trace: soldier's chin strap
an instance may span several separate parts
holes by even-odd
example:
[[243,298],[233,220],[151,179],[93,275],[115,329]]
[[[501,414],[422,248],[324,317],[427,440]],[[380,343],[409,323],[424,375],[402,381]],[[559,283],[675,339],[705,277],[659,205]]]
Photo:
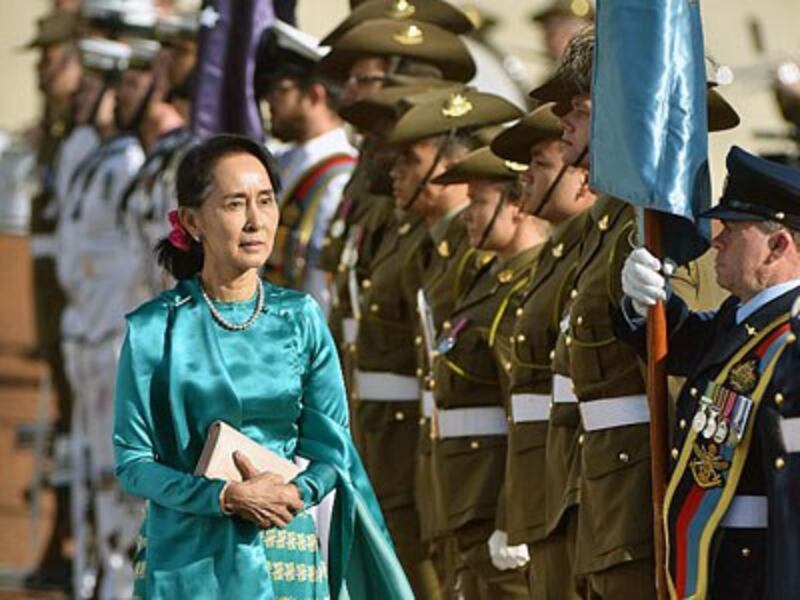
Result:
[[100,108],[100,106],[106,93],[116,82],[120,75],[118,71],[112,71],[103,75],[103,82],[102,87],[95,100],[88,119],[88,125],[94,125]]
[[120,129],[133,132],[137,134],[137,137],[142,137],[139,134],[139,130],[144,120],[148,108],[152,99],[153,99],[157,86],[156,78],[154,74],[153,80],[150,84],[146,93],[139,105],[130,123],[120,124]]
[[443,157],[446,150],[454,138],[456,133],[456,129],[451,129],[438,145],[437,150],[432,163],[425,175],[418,184],[410,199],[402,208],[405,211],[409,211],[416,202],[427,184],[428,184],[435,170]]
[[488,238],[506,202],[506,195],[504,192],[501,198],[495,208],[492,216],[490,220],[484,228],[479,242],[475,249],[478,250],[482,249]]
[[556,177],[548,188],[538,207],[531,214],[534,216],[538,217],[551,198],[554,191],[561,181],[569,168],[580,166],[589,151],[588,143],[587,145],[575,160],[573,163],[567,163],[562,166]]

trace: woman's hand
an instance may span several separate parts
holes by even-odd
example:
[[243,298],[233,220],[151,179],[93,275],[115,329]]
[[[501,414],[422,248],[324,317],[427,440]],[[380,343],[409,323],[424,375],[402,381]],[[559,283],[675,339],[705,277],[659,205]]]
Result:
[[227,510],[263,529],[275,526],[283,528],[291,522],[296,511],[302,509],[304,505],[297,487],[293,484],[286,484],[281,476],[270,472],[259,473],[247,457],[239,452],[235,452],[233,459],[243,478],[243,482],[231,482],[225,490],[223,497],[223,506]]

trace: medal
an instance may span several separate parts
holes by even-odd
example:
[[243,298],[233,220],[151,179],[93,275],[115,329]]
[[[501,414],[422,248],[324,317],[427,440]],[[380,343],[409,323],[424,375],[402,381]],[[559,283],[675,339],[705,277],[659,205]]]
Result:
[[345,231],[345,225],[344,220],[338,219],[334,221],[331,227],[330,234],[332,238],[337,239],[343,235]]
[[729,427],[725,420],[721,420],[717,427],[716,431],[713,438],[715,443],[719,444],[723,444],[726,440],[728,436]]
[[712,439],[717,429],[718,422],[717,421],[717,411],[712,408],[706,424],[704,430],[703,428],[702,434],[705,439]]
[[697,411],[693,419],[692,423],[692,427],[695,432],[699,434],[705,427],[707,419],[705,412],[702,409]]
[[445,334],[440,339],[437,345],[436,349],[439,354],[447,354],[455,346],[459,336],[468,323],[468,319],[462,318]]
[[569,330],[569,326],[571,317],[571,311],[568,310],[560,322],[560,330],[562,334],[567,334]]

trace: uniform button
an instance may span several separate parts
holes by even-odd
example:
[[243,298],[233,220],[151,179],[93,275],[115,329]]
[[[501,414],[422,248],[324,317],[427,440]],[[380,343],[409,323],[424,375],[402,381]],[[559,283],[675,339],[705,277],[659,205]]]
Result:
[[418,377],[422,377],[424,374],[424,370],[421,368],[417,368],[416,371],[416,376]]
[[685,429],[687,425],[687,423],[686,419],[680,419],[679,424],[680,429]]
[[513,335],[509,337],[509,341],[512,345],[513,344],[515,343],[515,339]]
[[512,370],[513,366],[511,362],[507,361],[504,365],[505,370],[508,372],[509,372]]
[[358,400],[358,396],[356,392],[352,392],[350,395],[351,400],[355,401]]
[[414,341],[416,346],[421,346],[423,342],[423,340],[421,336],[416,336]]
[[449,331],[452,327],[452,325],[449,321],[445,321],[442,325],[442,329],[445,331]]
[[785,466],[785,461],[783,457],[778,457],[777,459],[776,457],[774,464],[776,469],[778,470],[782,470]]
[[524,312],[524,308],[520,307],[516,309],[516,316],[519,317],[523,316]]
[[418,422],[418,423],[420,426],[424,426],[426,423],[426,419],[425,417],[421,417]]
[[343,264],[339,264],[337,268],[337,269],[339,273],[343,273],[345,272],[347,268],[346,265]]
[[323,246],[329,246],[331,243],[331,238],[326,236],[323,241]]
[[404,421],[405,419],[405,414],[401,411],[397,411],[394,416],[395,420],[398,421]]
[[677,448],[673,448],[671,451],[671,455],[674,460],[677,460],[680,454],[678,449]]
[[379,311],[379,305],[377,304],[374,304],[370,305],[370,312],[374,313],[378,313]]
[[624,463],[629,463],[630,461],[630,457],[628,453],[624,451],[621,451],[618,455],[619,460]]
[[580,434],[578,438],[578,443],[579,445],[583,445],[585,440],[585,434]]
[[697,397],[698,391],[696,387],[692,387],[691,389],[690,387],[690,395],[693,397]]
[[579,326],[583,325],[584,322],[584,318],[582,316],[578,316],[576,320],[576,324]]
[[741,550],[741,556],[745,558],[749,558],[751,554],[751,550],[747,547],[743,547]]
[[431,379],[428,386],[431,391],[435,390],[436,384],[435,380]]
[[572,289],[570,293],[570,298],[574,300],[575,299],[577,298],[578,294],[578,290],[576,289]]
[[519,334],[517,337],[517,341],[520,343],[524,343],[526,340],[526,336],[523,334]]
[[567,335],[565,341],[566,346],[568,346],[568,347],[572,345],[573,340],[571,336]]
[[371,280],[369,279],[365,279],[362,283],[362,287],[365,289],[367,289],[371,288],[372,284]]
[[794,344],[797,340],[797,336],[793,333],[789,333],[785,341],[789,344]]
[[470,443],[470,448],[474,450],[476,450],[480,448],[480,442],[476,440],[475,440]]
[[349,352],[351,353],[355,353],[356,351],[356,346],[354,343],[350,343],[347,347]]
[[780,393],[776,393],[774,398],[776,405],[780,407],[784,401],[784,396]]
[[549,354],[549,358],[551,361],[555,359],[556,354],[555,350],[552,350]]
[[513,419],[512,416],[508,415],[507,417],[507,421],[510,425],[511,424],[513,423]]

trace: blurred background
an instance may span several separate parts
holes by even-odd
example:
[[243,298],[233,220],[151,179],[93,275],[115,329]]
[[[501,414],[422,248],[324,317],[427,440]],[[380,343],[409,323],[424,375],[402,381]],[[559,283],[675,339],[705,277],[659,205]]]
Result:
[[[41,561],[56,522],[54,494],[44,481],[46,445],[50,443],[47,428],[56,409],[47,370],[36,355],[29,243],[23,206],[14,211],[0,205],[0,279],[3,289],[0,295],[0,457],[0,598],[61,597],[58,592],[21,592]],[[733,143],[759,153],[781,156],[790,161],[798,155],[797,139],[798,108],[790,101],[779,102],[775,82],[797,91],[800,71],[793,61],[800,63],[800,3],[796,0],[702,0],[707,54],[715,61],[722,92],[742,117],[740,127],[710,137],[714,192],[721,190],[724,155]],[[34,36],[36,19],[55,8],[77,6],[79,0],[1,0],[0,11],[0,153],[14,136],[32,129],[40,119],[43,103],[36,84],[37,51],[22,51],[23,45]],[[523,86],[539,83],[552,67],[539,26],[529,16],[552,0],[475,0],[466,7],[483,22],[483,36],[509,70],[514,71]],[[297,27],[320,38],[327,33],[349,12],[349,0],[297,0]],[[14,171],[0,173],[0,193],[12,183]]]

